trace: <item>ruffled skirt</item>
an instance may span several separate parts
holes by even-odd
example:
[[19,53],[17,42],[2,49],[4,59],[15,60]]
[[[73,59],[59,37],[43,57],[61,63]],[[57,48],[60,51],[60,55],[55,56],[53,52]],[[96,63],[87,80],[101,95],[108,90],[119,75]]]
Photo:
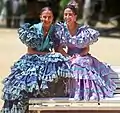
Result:
[[[19,59],[15,64],[14,62],[14,66],[11,67],[11,73],[3,82],[4,86],[3,91],[3,100],[5,101],[4,108],[4,113],[13,113],[9,111],[19,110],[15,112],[14,113],[24,113],[23,111],[25,110],[24,107],[23,103],[27,102],[30,97],[39,97],[37,96],[43,97],[50,96],[50,88],[52,83],[58,84],[56,83],[62,78],[67,78],[71,76],[69,68],[69,64],[68,59],[63,56],[59,53],[48,53],[50,54],[42,55],[38,55],[26,54]],[[65,92],[64,90],[63,92]],[[11,106],[13,107],[10,107]],[[10,112],[7,112],[8,111]]]
[[77,100],[99,100],[108,97],[113,97],[113,94],[116,88],[116,84],[110,79],[110,75],[115,73],[108,65],[103,63],[99,61],[94,57],[90,55],[89,55],[82,57],[78,54],[76,54],[70,59],[71,61],[71,67],[72,73],[74,76],[74,78],[68,80],[67,87],[67,91],[69,95],[70,98],[73,98]]

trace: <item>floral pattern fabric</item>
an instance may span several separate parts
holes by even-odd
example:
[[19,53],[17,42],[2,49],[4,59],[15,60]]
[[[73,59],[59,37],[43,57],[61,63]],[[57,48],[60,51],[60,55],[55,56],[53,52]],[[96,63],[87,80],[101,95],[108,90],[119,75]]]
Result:
[[27,54],[23,55],[18,61],[17,60],[11,68],[11,72],[9,76],[5,78],[3,82],[4,86],[3,91],[3,96],[2,98],[4,101],[3,113],[25,113],[25,111],[27,107],[28,101],[30,97],[44,97],[48,96],[49,98],[49,84],[53,82],[53,83],[57,81],[60,78],[66,78],[71,76],[70,73],[69,64],[68,59],[61,54],[59,53],[53,53],[49,51],[53,48],[52,34],[52,27],[50,30],[45,40],[43,34],[42,29],[42,25],[41,23],[31,26],[27,22],[27,24],[22,25],[18,30],[19,37],[23,44],[34,49],[39,52],[39,51],[50,52],[45,55],[31,54]]
[[110,66],[100,61],[88,53],[88,54],[84,56],[80,56],[80,51],[81,53],[83,48],[87,46],[92,44],[98,41],[99,32],[87,26],[80,26],[78,27],[75,35],[73,36],[72,37],[67,28],[66,23],[57,23],[56,26],[56,34],[55,34],[57,46],[60,44],[68,47],[68,54],[72,57],[68,60],[70,60],[70,68],[72,72],[73,78],[70,78],[67,84],[67,91],[69,95],[70,98],[73,98],[77,100],[99,100],[108,97],[113,97],[116,87],[116,84],[110,79],[110,75],[115,73],[110,67]]

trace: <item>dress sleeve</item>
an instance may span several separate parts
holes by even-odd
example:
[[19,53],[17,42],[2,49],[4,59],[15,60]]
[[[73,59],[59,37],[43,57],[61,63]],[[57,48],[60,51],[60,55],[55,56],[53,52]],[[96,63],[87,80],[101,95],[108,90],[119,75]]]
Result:
[[[84,48],[84,47],[92,44],[98,41],[98,38],[100,34],[99,31],[96,30],[91,28],[88,26],[83,26],[79,28],[77,33],[76,38],[78,40],[74,41],[71,42],[76,43],[76,45],[80,48]],[[73,36],[73,40],[75,39]]]
[[65,30],[64,32],[65,28],[64,30],[64,23],[62,22],[58,22],[55,26],[55,33],[54,34],[56,35],[54,35],[57,45],[59,43],[61,45],[66,45],[67,43],[67,41],[64,34]]
[[62,38],[63,34],[63,29],[61,25],[63,23],[59,22],[54,25],[53,35],[54,39],[53,37],[54,47],[57,48],[62,44],[63,44]]
[[38,34],[38,30],[34,25],[32,26],[28,23],[26,23],[22,25],[18,30],[19,39],[20,39],[22,43],[26,45],[27,47],[36,48],[41,45],[42,40],[41,36],[42,36],[39,32]]

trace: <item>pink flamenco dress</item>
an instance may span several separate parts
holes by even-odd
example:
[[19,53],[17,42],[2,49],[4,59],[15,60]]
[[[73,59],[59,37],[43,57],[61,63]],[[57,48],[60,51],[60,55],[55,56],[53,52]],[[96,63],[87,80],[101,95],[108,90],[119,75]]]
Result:
[[92,100],[96,100],[98,101],[107,97],[113,97],[114,93],[116,89],[116,84],[110,79],[110,75],[115,73],[108,64],[102,62],[97,59],[90,54],[88,53],[87,55],[83,56],[82,56],[79,54],[84,48],[85,47],[94,43],[97,41],[98,41],[98,36],[100,35],[98,31],[89,27],[90,26],[80,25],[77,29],[76,34],[73,36],[70,34],[65,23],[57,23],[56,26],[56,34],[55,34],[57,45],[62,44],[60,45],[67,46],[68,48],[68,53],[71,57],[70,58],[70,68],[72,72],[72,78],[69,79],[67,83],[67,88],[66,92],[68,93],[69,97],[74,99],[77,100],[86,100],[84,101]]

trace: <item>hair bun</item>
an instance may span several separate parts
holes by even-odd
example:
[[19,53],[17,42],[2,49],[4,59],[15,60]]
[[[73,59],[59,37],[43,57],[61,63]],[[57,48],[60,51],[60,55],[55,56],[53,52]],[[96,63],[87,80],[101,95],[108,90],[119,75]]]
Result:
[[70,0],[70,2],[66,5],[70,5],[76,8],[78,8],[78,3],[74,0]]

